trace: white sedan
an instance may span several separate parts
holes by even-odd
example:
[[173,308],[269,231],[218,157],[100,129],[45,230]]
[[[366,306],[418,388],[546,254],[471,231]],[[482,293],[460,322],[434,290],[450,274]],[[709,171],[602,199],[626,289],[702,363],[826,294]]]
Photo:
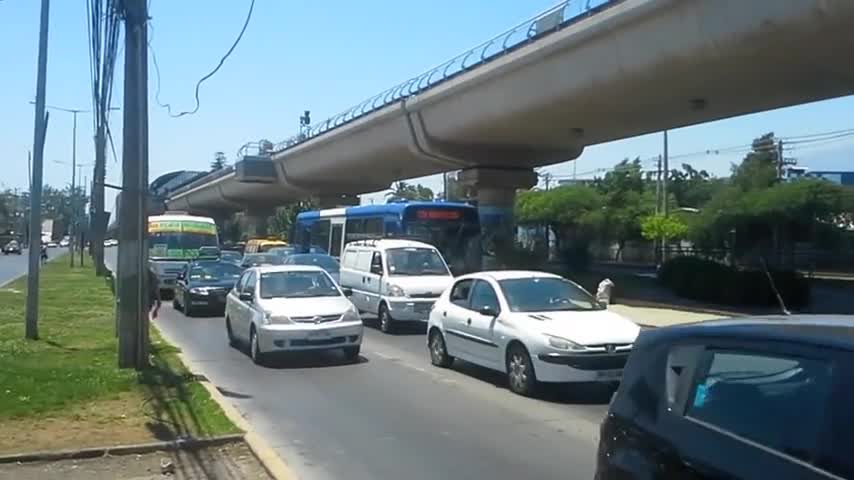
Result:
[[522,395],[533,395],[539,382],[619,382],[624,365],[640,330],[637,324],[609,310],[580,286],[559,276],[541,272],[519,271],[494,271],[461,276],[439,298],[432,309],[428,324],[427,344],[432,364],[446,368],[457,358],[505,373],[511,390]]
[[340,289],[325,270],[318,267],[301,265],[264,266],[246,269],[226,298],[226,326],[228,338],[231,346],[243,341],[249,344],[251,359],[258,364],[263,364],[271,353],[316,350],[342,349],[349,360],[358,359],[363,333],[363,324],[358,312],[348,298],[350,291]]

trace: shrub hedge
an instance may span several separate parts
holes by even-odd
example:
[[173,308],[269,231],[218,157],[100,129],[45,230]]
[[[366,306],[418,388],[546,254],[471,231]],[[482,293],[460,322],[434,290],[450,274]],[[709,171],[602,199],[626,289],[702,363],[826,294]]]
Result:
[[[691,299],[729,305],[745,305],[766,306],[777,305],[777,298],[765,272],[758,270],[742,269],[726,265],[716,261],[694,257],[682,256],[670,260],[663,264],[659,272],[659,281],[680,296]],[[770,270],[775,285],[788,308],[799,308],[808,304],[810,297],[810,283],[799,273],[791,270]]]

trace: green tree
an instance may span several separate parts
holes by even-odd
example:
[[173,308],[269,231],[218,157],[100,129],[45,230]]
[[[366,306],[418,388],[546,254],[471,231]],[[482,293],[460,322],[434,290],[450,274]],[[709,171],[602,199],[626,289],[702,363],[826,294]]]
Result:
[[214,158],[211,163],[210,166],[211,171],[219,170],[227,166],[227,161],[226,156],[223,151],[218,151],[214,153]]
[[399,181],[392,184],[391,190],[385,195],[389,200],[398,201],[430,201],[434,200],[434,192],[429,188],[420,184],[411,184],[404,181]]
[[620,259],[624,248],[627,241],[641,238],[640,222],[642,218],[652,213],[655,209],[655,195],[644,176],[640,159],[631,160],[625,159],[619,163],[601,179],[597,179],[595,185],[604,198],[604,203],[602,211],[601,232],[604,239],[615,242],[617,246],[616,259]]
[[269,224],[270,232],[286,240],[290,240],[291,231],[297,215],[301,212],[314,209],[313,204],[309,201],[299,201],[277,208],[269,220]]
[[668,193],[672,196],[676,206],[682,207],[701,208],[713,198],[716,193],[726,186],[726,180],[712,177],[706,170],[695,170],[690,164],[683,164],[681,169],[672,169],[668,177]]
[[524,224],[545,226],[555,233],[559,249],[565,248],[567,242],[576,246],[586,247],[598,228],[602,220],[601,212],[603,204],[602,195],[594,188],[582,185],[574,185],[559,187],[548,191],[536,190],[519,193],[516,200],[515,213],[517,222]]
[[778,181],[777,170],[778,155],[773,132],[761,136],[752,142],[752,150],[745,157],[740,164],[732,167],[731,183],[743,191],[747,191],[771,187]]
[[673,240],[683,238],[688,234],[688,225],[676,216],[666,216],[660,215],[652,215],[644,217],[641,221],[641,228],[642,236],[648,240],[656,240],[661,239],[666,243]]

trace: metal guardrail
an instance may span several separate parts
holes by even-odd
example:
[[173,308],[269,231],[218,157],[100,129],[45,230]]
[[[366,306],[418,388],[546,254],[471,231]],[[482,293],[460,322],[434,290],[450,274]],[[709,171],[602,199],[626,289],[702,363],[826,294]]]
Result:
[[[242,146],[239,155],[244,155],[250,148],[267,153],[280,152],[349,123],[392,104],[423,92],[503,56],[547,35],[561,30],[579,21],[623,2],[625,0],[566,0],[549,9],[427,71],[406,81],[394,86],[312,126],[304,128],[302,132],[272,146],[260,144],[267,142],[253,142]],[[180,194],[233,172],[234,167],[228,167],[209,174],[175,190],[170,196]]]
[[392,87],[357,104],[342,112],[316,124],[274,146],[272,151],[280,152],[411,96],[416,95],[498,58],[527,44],[622,2],[624,0],[567,0],[479,45],[419,75]]

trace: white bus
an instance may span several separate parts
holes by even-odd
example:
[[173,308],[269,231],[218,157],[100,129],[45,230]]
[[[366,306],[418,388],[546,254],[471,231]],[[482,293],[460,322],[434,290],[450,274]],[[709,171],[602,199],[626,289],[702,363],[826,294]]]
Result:
[[170,292],[174,291],[177,273],[182,270],[187,261],[198,256],[198,252],[201,247],[212,246],[219,246],[218,232],[216,224],[212,218],[190,215],[183,213],[172,213],[168,212],[162,215],[149,216],[148,223],[148,237],[149,261],[158,277],[160,290]]

